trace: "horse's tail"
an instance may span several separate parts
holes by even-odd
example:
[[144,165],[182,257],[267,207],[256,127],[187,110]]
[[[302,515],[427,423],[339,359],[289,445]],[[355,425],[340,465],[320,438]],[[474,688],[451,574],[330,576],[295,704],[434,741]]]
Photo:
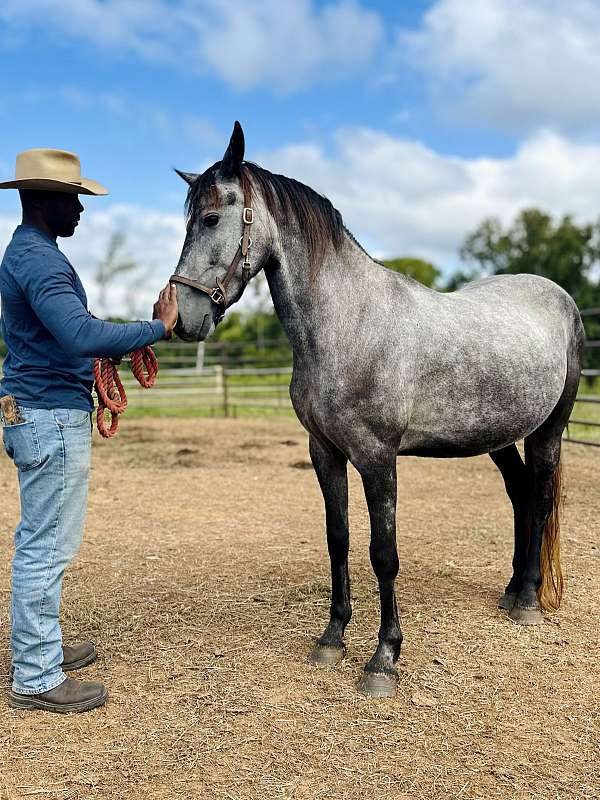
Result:
[[562,468],[560,460],[553,474],[552,497],[552,510],[544,527],[542,537],[540,566],[542,582],[538,590],[538,596],[542,609],[546,611],[555,611],[559,608],[563,594],[564,584],[560,559],[560,514],[563,503],[562,484]]

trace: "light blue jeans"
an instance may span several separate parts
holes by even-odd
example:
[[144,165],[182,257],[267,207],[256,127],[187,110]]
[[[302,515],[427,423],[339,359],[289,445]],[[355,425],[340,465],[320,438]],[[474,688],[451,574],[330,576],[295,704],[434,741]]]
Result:
[[89,412],[72,409],[32,409],[19,407],[24,422],[12,425],[3,424],[3,439],[5,450],[17,468],[20,488],[21,518],[15,532],[15,548],[12,577],[11,618],[11,646],[14,669],[13,691],[24,694],[43,693],[61,684],[66,677],[62,670],[62,638],[59,619],[63,573],[80,547],[86,510],[91,454],[91,417]]

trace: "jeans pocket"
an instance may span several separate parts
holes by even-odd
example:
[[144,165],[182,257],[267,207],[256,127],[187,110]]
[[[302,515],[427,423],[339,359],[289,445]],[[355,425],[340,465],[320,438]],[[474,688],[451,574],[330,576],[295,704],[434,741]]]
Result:
[[78,409],[64,409],[53,409],[53,415],[56,422],[60,428],[66,428],[79,427],[85,424],[90,425],[90,412],[85,411]]
[[37,429],[34,419],[20,423],[3,426],[3,439],[4,447],[8,455],[13,461],[16,467],[22,471],[26,471],[40,465],[42,460]]

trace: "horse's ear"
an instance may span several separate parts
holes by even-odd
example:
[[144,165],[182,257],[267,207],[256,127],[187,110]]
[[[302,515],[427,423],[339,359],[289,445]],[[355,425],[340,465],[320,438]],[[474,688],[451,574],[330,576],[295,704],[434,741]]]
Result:
[[187,183],[191,186],[196,180],[198,178],[198,174],[181,171],[175,168],[174,167],[174,171]]
[[244,158],[245,146],[244,134],[240,123],[236,120],[229,144],[222,160],[220,168],[221,174],[224,178],[233,177],[239,177],[241,173],[241,164]]

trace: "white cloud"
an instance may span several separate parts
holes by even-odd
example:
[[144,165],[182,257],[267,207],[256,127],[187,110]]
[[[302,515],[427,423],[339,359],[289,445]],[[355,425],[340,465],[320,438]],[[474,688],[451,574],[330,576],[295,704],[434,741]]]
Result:
[[383,26],[378,14],[361,6],[357,0],[331,0],[326,6],[316,6],[313,0],[288,0],[284,5],[278,0],[271,0],[245,5],[233,0],[64,0],[4,0],[0,6],[0,21],[20,31],[42,24],[62,36],[91,42],[95,45],[132,52],[145,59],[167,63],[191,73],[210,72],[232,86],[242,90],[265,84],[285,93],[303,88],[316,78],[335,77],[354,71],[369,61],[383,37]]
[[378,15],[361,7],[355,2],[344,1],[332,3],[317,10],[309,0],[295,0],[282,6],[281,0],[265,0],[259,3],[242,4],[234,0],[212,0],[208,5],[212,11],[206,19],[199,15],[194,21],[200,34],[199,43],[203,59],[222,78],[232,85],[244,90],[262,84],[271,84],[281,91],[289,91],[301,88],[314,77],[335,77],[368,62],[383,36],[383,28]]
[[434,105],[450,116],[514,130],[530,130],[545,125],[581,131],[600,122],[600,98],[594,90],[600,79],[600,4],[595,0],[486,0],[438,0],[426,14],[420,30],[400,32],[397,39],[397,54],[428,75]]
[[176,31],[176,15],[170,13],[169,4],[163,0],[4,0],[0,6],[0,20],[19,28],[43,26],[48,32],[52,29],[67,37],[91,41],[99,45],[114,47],[123,46],[146,58],[167,60],[172,57],[171,42]]
[[523,143],[512,157],[468,159],[441,155],[417,142],[399,139],[368,129],[346,129],[336,134],[337,154],[328,158],[320,146],[312,144],[295,145],[261,155],[257,160],[268,168],[301,180],[329,197],[343,215],[347,225],[372,252],[387,257],[412,255],[429,259],[445,270],[458,266],[458,250],[464,239],[485,216],[496,216],[507,225],[522,208],[537,206],[557,215],[572,213],[580,220],[596,219],[598,213],[597,190],[600,180],[600,146],[578,144],[551,132],[538,133]]
[[9,242],[18,221],[16,218],[14,219],[7,215],[0,215],[0,249],[2,253]]

